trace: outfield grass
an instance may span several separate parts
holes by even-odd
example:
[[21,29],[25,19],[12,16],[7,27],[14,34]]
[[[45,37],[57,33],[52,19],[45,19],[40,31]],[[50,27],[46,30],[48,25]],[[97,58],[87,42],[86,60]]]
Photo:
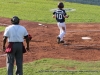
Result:
[[[96,71],[100,71],[100,61],[95,61],[85,62],[79,61],[67,60],[59,59],[61,60],[55,59],[42,59],[30,63],[24,64],[24,75],[67,75],[65,74],[70,75],[100,75],[100,72],[93,72]],[[52,18],[52,12],[50,12],[50,10],[56,8],[58,1],[52,0],[0,0],[0,16],[3,17],[11,18],[12,16],[16,15],[22,19],[25,20],[33,21],[38,22],[52,23],[56,23],[55,19]],[[70,15],[69,19],[65,20],[69,23],[80,23],[78,22],[85,23],[91,22],[94,23],[100,23],[100,13],[99,15],[100,10],[100,6],[91,5],[87,5],[74,3],[64,2],[65,6],[65,8],[72,8],[77,10],[73,12],[68,12],[69,16]],[[6,68],[1,68],[0,71],[0,75],[6,75]],[[81,71],[79,72],[72,72],[73,71]],[[2,28],[2,26],[0,30],[5,30]],[[87,71],[89,72],[84,72]],[[68,72],[69,70],[70,72]]]
[[[52,23],[56,23],[55,19],[52,18],[52,12],[49,11],[52,9],[57,8],[58,1],[56,0],[0,0],[0,16],[2,17],[6,17],[10,18],[15,15],[16,15],[22,19],[24,20],[28,20],[38,22]],[[92,5],[87,5],[74,3],[64,2],[65,6],[65,8],[72,8],[77,10],[73,12],[70,12],[66,13],[70,15],[69,19],[67,19],[67,20],[68,23],[72,22],[70,23],[75,22],[100,22],[100,13],[99,15],[100,9],[99,11],[100,7],[100,6]]]
[[[95,62],[95,61],[86,62],[84,61],[77,61],[71,60],[57,59],[50,59],[52,58],[46,59],[47,58],[43,59],[32,62],[25,64],[24,65],[24,75],[100,75],[100,61]],[[7,69],[4,68],[0,69],[0,75],[6,75],[6,70]]]

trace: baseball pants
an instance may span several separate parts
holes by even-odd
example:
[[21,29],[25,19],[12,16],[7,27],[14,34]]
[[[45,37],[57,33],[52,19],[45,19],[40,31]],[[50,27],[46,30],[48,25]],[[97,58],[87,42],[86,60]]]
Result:
[[66,26],[65,22],[62,23],[58,22],[57,24],[60,31],[59,35],[57,36],[60,37],[60,41],[63,41],[63,37],[65,36],[66,32]]
[[11,53],[7,53],[7,75],[13,75],[14,62],[14,58],[16,61],[16,75],[23,75],[23,69],[22,71],[23,67],[22,69],[23,65],[22,67],[23,59],[22,47],[22,43],[21,42],[15,43],[14,42],[13,46],[12,50],[13,48],[13,52]]

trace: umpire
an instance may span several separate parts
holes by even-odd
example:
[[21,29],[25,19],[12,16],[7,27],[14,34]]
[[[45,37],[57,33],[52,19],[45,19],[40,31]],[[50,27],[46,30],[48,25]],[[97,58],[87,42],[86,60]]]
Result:
[[12,25],[10,25],[7,27],[6,28],[4,32],[3,39],[3,50],[5,53],[6,46],[6,42],[8,39],[8,45],[10,43],[14,44],[12,46],[12,52],[7,53],[7,63],[6,61],[7,65],[7,75],[13,75],[14,63],[14,58],[16,61],[16,68],[17,66],[16,71],[16,75],[23,75],[23,43],[25,38],[26,42],[26,46],[27,44],[26,48],[29,52],[29,42],[28,33],[25,27],[20,25],[20,23],[19,25],[20,19],[16,16],[14,16],[11,20]]

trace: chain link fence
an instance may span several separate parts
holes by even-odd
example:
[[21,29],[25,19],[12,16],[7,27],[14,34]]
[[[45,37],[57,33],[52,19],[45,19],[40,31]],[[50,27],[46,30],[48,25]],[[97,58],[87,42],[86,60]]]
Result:
[[85,4],[91,4],[96,5],[100,5],[100,0],[65,0],[68,2],[72,2]]

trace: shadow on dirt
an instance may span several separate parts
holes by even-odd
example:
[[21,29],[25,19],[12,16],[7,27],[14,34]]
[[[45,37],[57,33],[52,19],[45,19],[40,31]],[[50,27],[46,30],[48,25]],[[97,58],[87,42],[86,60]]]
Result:
[[91,46],[83,45],[75,45],[71,44],[67,43],[69,44],[62,44],[65,46],[71,49],[78,50],[100,50],[100,46],[98,45],[89,45]]

